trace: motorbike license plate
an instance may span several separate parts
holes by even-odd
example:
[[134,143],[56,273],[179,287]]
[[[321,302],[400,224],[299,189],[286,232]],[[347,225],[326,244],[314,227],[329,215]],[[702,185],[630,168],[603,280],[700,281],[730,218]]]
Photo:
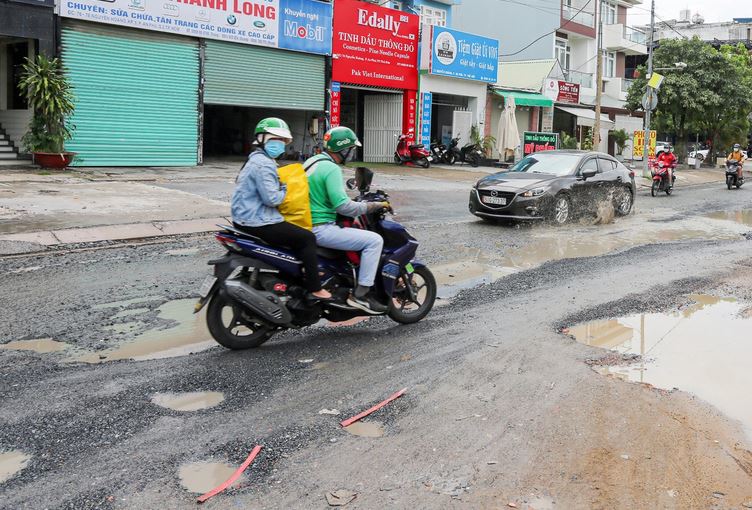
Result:
[[217,280],[217,278],[213,276],[207,276],[204,280],[199,290],[199,294],[201,298],[206,298],[209,293],[212,289],[214,285]]
[[481,198],[484,203],[499,205],[504,205],[508,204],[506,198],[502,197],[485,196]]

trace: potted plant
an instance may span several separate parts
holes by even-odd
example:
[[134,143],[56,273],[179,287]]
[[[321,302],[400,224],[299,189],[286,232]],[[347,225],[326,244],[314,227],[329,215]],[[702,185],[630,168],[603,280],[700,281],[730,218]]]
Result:
[[571,136],[565,132],[563,130],[560,134],[560,149],[577,149],[577,141],[575,137]]
[[28,59],[23,66],[22,77],[19,86],[33,112],[33,116],[28,131],[22,139],[24,149],[33,154],[34,162],[45,168],[64,168],[70,164],[76,154],[64,151],[65,142],[71,138],[73,127],[68,124],[67,119],[74,111],[73,94],[61,63],[58,58],[49,59],[42,54],[33,59]]
[[481,136],[480,131],[478,125],[471,125],[471,142],[480,146],[485,156],[487,160],[492,153],[496,142],[496,138],[490,135]]
[[630,137],[628,133],[623,129],[611,131],[611,135],[616,145],[616,159],[620,161],[624,160],[623,152]]

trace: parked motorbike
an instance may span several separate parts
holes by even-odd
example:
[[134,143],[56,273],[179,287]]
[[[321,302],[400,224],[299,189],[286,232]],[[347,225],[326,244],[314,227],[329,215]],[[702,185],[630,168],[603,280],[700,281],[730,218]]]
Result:
[[[674,164],[667,166],[663,162],[659,162],[656,168],[651,169],[652,179],[651,194],[654,198],[659,192],[664,192],[668,195],[671,195],[676,178],[675,172],[676,164]],[[672,178],[669,183],[669,167],[672,171]]]
[[464,163],[468,163],[473,167],[478,167],[484,154],[482,149],[478,143],[471,143],[467,144],[461,148],[459,148],[459,137],[455,137],[451,141],[448,148],[448,153],[446,160],[447,164],[451,165],[458,161]]
[[731,190],[735,185],[738,190],[744,183],[743,174],[741,178],[738,175],[738,170],[741,164],[737,161],[726,161],[726,183],[728,190]]
[[425,147],[423,144],[409,144],[410,137],[406,134],[398,135],[398,142],[396,150],[394,154],[394,162],[400,165],[405,164],[412,165],[416,164],[424,168],[428,168],[430,166],[431,154]]
[[[279,331],[313,325],[323,319],[334,323],[371,315],[347,304],[347,298],[356,285],[360,258],[358,253],[318,248],[319,266],[323,286],[333,294],[332,300],[309,300],[302,281],[301,262],[287,249],[270,244],[226,224],[214,237],[228,251],[223,257],[209,261],[214,273],[205,279],[199,292],[200,298],[195,307],[195,313],[208,304],[206,318],[209,331],[218,343],[230,349],[245,349],[258,347]],[[429,268],[414,258],[419,242],[400,224],[385,217],[390,211],[382,209],[342,224],[377,232],[385,239],[375,291],[381,301],[389,304],[387,315],[396,322],[406,324],[418,322],[430,312],[436,299],[437,284]],[[373,173],[365,167],[357,168],[355,183],[349,183],[349,187],[357,186],[360,193],[357,201],[384,202],[390,197],[383,191],[369,192]]]
[[429,147],[432,155],[433,162],[441,162],[446,163],[446,157],[449,152],[447,145],[439,142],[432,142]]

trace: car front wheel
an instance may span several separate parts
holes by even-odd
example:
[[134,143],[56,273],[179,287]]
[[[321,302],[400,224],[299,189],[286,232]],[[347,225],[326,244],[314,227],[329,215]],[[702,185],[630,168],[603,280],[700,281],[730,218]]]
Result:
[[570,219],[571,211],[571,203],[568,197],[562,194],[555,197],[554,204],[552,210],[551,219],[554,224],[561,225],[565,224]]

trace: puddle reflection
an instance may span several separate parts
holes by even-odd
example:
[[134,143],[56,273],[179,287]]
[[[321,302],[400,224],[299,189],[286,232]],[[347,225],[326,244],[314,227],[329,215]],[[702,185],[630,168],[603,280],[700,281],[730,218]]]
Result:
[[[178,474],[181,484],[187,491],[198,494],[203,494],[211,490],[226,481],[234,473],[237,468],[226,463],[208,462],[198,462],[186,463],[180,466]],[[235,487],[245,478],[242,476],[229,487]]]
[[207,391],[203,392],[171,393],[157,393],[152,397],[151,402],[158,406],[184,412],[201,410],[214,407],[224,401],[224,396],[222,392]]
[[571,327],[570,332],[580,343],[613,350],[625,354],[640,354],[643,360],[631,365],[598,367],[599,372],[627,380],[648,383],[659,388],[668,389],[677,388],[694,394],[712,404],[727,415],[741,422],[752,437],[752,375],[748,360],[752,358],[752,320],[743,314],[747,305],[738,302],[734,299],[702,295],[691,295],[693,304],[672,313],[637,314],[615,319],[591,322]]
[[0,345],[0,349],[14,350],[31,351],[38,353],[49,353],[61,351],[69,347],[69,344],[62,342],[55,341],[49,338],[43,338],[41,339],[13,341]]

